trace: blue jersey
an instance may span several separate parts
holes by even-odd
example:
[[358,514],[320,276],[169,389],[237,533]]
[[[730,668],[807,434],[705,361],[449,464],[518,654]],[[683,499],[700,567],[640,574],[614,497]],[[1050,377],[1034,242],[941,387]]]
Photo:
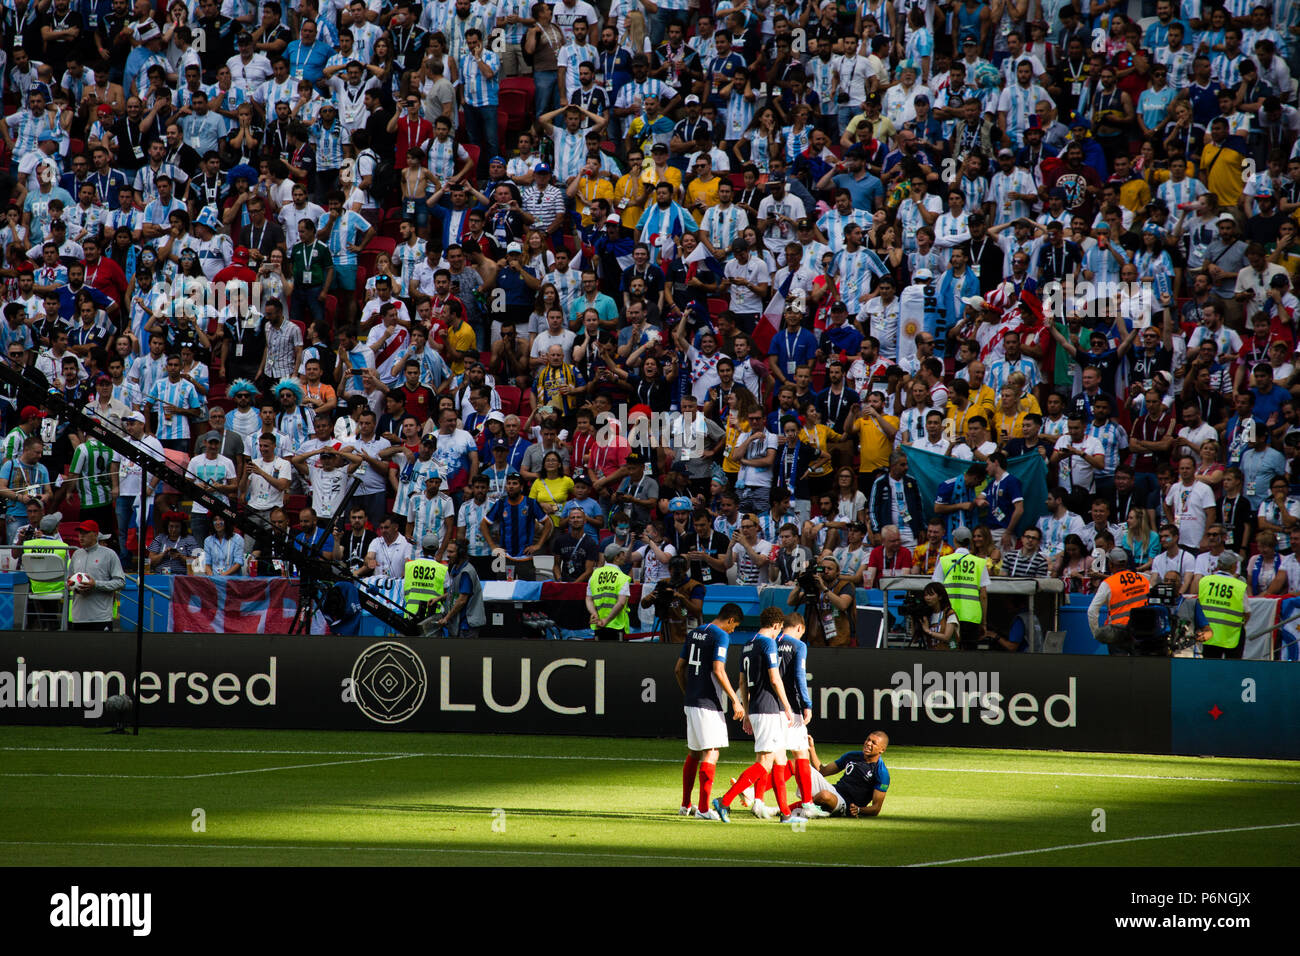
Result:
[[887,792],[889,784],[889,773],[881,758],[872,763],[867,761],[862,751],[844,753],[835,761],[836,767],[843,771],[843,777],[832,786],[848,803],[859,806],[869,806],[873,800],[874,791]]
[[713,662],[720,662],[725,665],[729,643],[729,635],[715,624],[710,624],[689,629],[679,658],[687,662],[686,677],[685,706],[721,712],[725,694],[713,672]]
[[779,671],[788,701],[796,712],[811,708],[811,699],[806,680],[806,667],[807,645],[801,640],[783,636],[776,642],[780,660]]
[[747,714],[774,714],[783,712],[776,692],[771,680],[770,669],[779,668],[779,656],[775,640],[756,634],[753,639],[743,647],[742,661],[745,682],[748,690]]

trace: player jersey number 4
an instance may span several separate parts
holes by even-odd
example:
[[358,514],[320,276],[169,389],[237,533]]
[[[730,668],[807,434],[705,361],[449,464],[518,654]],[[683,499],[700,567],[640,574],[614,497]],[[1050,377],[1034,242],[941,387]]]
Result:
[[680,656],[687,663],[685,706],[721,711],[724,694],[713,673],[713,663],[718,660],[725,664],[729,639],[725,632],[713,625],[690,629]]

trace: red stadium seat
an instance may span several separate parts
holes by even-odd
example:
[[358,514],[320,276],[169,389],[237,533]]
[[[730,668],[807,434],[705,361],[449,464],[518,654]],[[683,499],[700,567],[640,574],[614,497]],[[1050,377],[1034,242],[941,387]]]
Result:
[[471,172],[469,178],[470,185],[478,186],[477,175],[478,165],[482,147],[476,144],[470,143],[466,143],[465,148],[471,160]]
[[495,389],[501,400],[501,410],[504,415],[518,414],[521,397],[520,389],[516,386],[498,384]]
[[392,239],[396,243],[400,238],[400,230],[401,218],[387,218],[380,224],[378,236]]
[[371,238],[371,239],[363,250],[362,255],[367,253],[376,254],[383,252],[391,257],[396,248],[397,240],[380,235]]
[[78,495],[74,493],[69,495],[59,506],[59,511],[65,522],[74,522],[79,520],[80,514],[80,500]]
[[509,91],[512,96],[516,90],[524,95],[525,114],[531,115],[534,111],[535,97],[535,83],[531,77],[511,77],[501,80],[499,87],[499,103]]
[[224,382],[212,382],[209,387],[209,391],[207,396],[210,402],[219,399],[226,397],[227,393],[227,384]]
[[336,296],[331,294],[326,296],[324,307],[325,319],[330,328],[331,332],[336,328],[336,323],[338,307],[338,300]]
[[304,494],[291,494],[285,497],[285,507],[290,517],[291,524],[296,524],[297,520],[297,514],[308,505],[308,497]]
[[60,537],[67,543],[78,546],[80,545],[78,526],[80,522],[74,521],[66,520],[59,523],[58,530]]
[[708,298],[708,303],[709,311],[711,316],[717,316],[727,311],[729,307],[729,300],[720,298]]
[[508,88],[503,85],[499,92],[499,113],[504,113],[506,117],[505,124],[500,126],[502,132],[520,131],[528,128],[530,121],[531,107],[529,95],[523,90],[516,88]]

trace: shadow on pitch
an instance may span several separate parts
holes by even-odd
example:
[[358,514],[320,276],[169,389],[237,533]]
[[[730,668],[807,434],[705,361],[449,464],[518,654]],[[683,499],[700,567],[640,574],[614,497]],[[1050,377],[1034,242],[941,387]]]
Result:
[[[675,812],[668,811],[622,812],[568,809],[562,808],[527,808],[507,806],[503,808],[507,815],[526,817],[549,818],[600,819],[644,821],[662,821],[679,819]],[[329,805],[336,808],[372,812],[377,810],[399,813],[431,813],[482,816],[492,812],[493,807],[427,803],[394,804],[390,803],[367,803],[361,804],[348,803]]]

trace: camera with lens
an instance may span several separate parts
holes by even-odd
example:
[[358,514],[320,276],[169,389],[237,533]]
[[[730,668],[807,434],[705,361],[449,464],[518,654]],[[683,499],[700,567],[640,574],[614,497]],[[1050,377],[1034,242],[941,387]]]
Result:
[[819,595],[823,588],[822,582],[815,570],[807,570],[799,575],[796,579],[797,586],[806,594],[813,596]]
[[917,619],[924,619],[929,617],[931,610],[920,592],[910,592],[905,595],[899,609],[902,615]]

